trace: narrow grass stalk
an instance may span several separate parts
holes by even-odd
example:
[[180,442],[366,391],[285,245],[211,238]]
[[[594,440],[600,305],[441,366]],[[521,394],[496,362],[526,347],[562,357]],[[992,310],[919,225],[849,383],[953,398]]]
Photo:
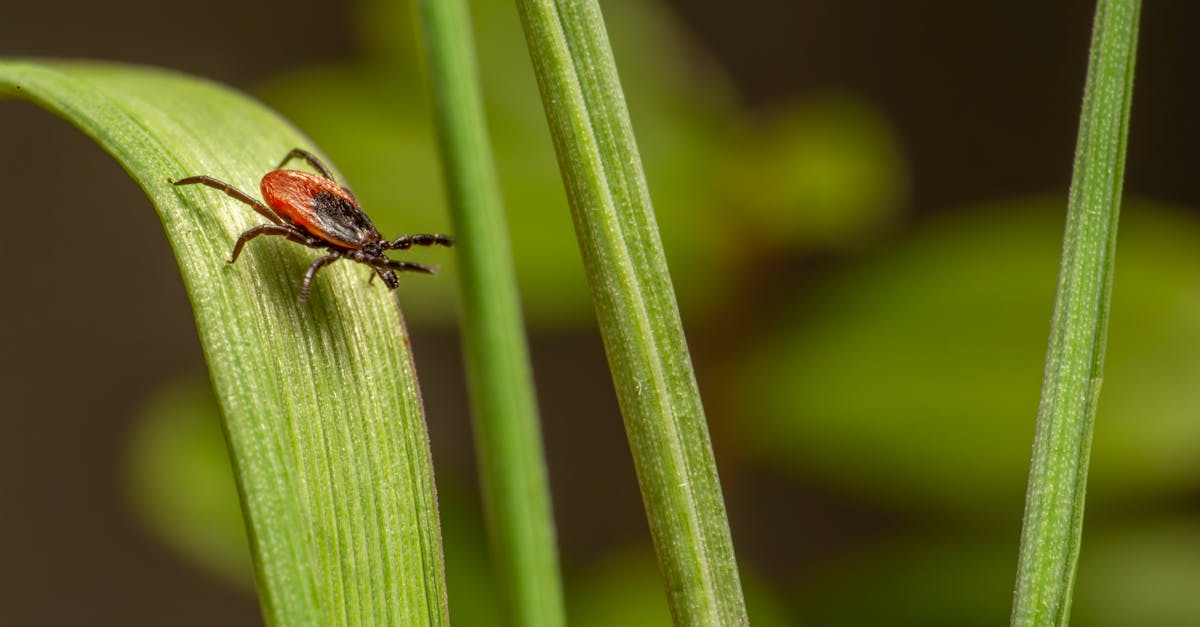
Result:
[[596,0],[517,0],[527,40],[554,141],[618,397],[671,610],[676,623],[687,625],[741,624],[747,621],[728,523],[704,415],[640,159],[600,10]]
[[476,440],[489,534],[509,612],[509,624],[535,627],[563,625],[564,612],[548,484],[542,451],[537,409],[505,217],[490,146],[477,73],[468,8],[465,0],[421,0],[419,6],[443,165],[457,238],[463,299],[462,326],[473,410]]
[[[177,188],[167,180],[206,173],[253,193],[260,177],[294,147],[314,148],[300,132],[256,101],[211,83],[167,72],[116,65],[0,61],[0,95],[26,98],[73,123],[116,158],[154,202],[181,269],[216,392],[248,530],[264,619],[273,625],[441,625],[447,623],[439,523],[423,411],[405,331],[394,297],[378,285],[367,286],[367,270],[352,263],[335,264],[319,274],[307,306],[296,305],[299,282],[315,253],[278,238],[261,238],[248,245],[236,264],[226,263],[238,234],[264,219],[217,190]],[[152,315],[128,306],[129,315]],[[80,316],[92,304],[80,303]],[[88,210],[103,211],[103,202]]]
[[1028,485],[1012,617],[1012,625],[1068,625],[1072,591],[1080,547],[1087,472],[1096,409],[1101,382],[1130,107],[1140,0],[1099,0],[1097,7],[1068,207],[1067,224]]

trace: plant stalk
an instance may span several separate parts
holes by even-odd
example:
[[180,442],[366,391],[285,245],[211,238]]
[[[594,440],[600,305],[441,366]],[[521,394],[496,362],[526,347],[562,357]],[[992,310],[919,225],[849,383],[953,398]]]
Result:
[[557,154],[594,303],[673,617],[681,625],[733,625],[747,622],[741,586],[706,421],[632,128],[598,3],[594,0],[517,0]]
[[1062,257],[1029,478],[1011,623],[1016,626],[1067,625],[1080,546],[1090,448],[1101,382],[1132,91],[1140,0],[1099,0],[1097,7],[1070,193]]
[[457,242],[463,303],[461,320],[474,418],[475,437],[489,535],[509,615],[509,624],[556,627],[565,621],[549,489],[544,462],[534,390],[506,221],[487,130],[466,0],[422,0],[418,3],[443,166]]

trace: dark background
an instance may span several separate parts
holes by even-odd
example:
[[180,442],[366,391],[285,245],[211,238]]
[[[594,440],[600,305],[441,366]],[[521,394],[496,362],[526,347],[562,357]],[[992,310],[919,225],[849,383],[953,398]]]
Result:
[[[67,124],[24,102],[0,101],[0,172],[7,240],[0,269],[0,345],[5,346],[0,381],[0,621],[6,624],[249,625],[261,622],[255,597],[200,573],[146,536],[125,505],[122,458],[128,424],[150,389],[204,367],[188,304],[169,248],[147,200],[113,160]],[[729,72],[751,108],[828,86],[853,90],[885,111],[908,150],[912,208],[907,220],[918,222],[968,202],[1017,194],[1063,193],[1069,181],[1093,2],[871,2],[860,0],[717,2],[670,2],[688,28]],[[1,54],[115,60],[169,67],[251,91],[261,81],[294,66],[354,56],[349,6],[333,2],[246,3],[218,0],[193,5],[119,0],[111,2],[9,2],[0,25]],[[1196,208],[1196,79],[1200,66],[1193,42],[1200,4],[1152,1],[1143,10],[1126,192]],[[615,543],[647,542],[634,475],[588,460],[627,459],[618,422],[589,423],[589,433],[547,419],[545,427],[564,563],[568,568]],[[535,334],[533,349],[544,417],[568,411],[581,395],[607,411],[616,411],[606,372],[598,334]],[[415,328],[412,335],[427,394],[436,459],[470,470],[470,438],[457,367],[458,346],[451,328]],[[779,547],[760,540],[793,533],[781,513],[798,506],[784,480],[767,473],[752,480],[759,492],[738,495],[729,505],[740,558],[768,572],[813,550],[802,537]],[[858,516],[830,495],[802,494],[814,511],[828,511],[826,528],[808,529],[806,535],[857,536],[896,523],[884,517]],[[622,514],[600,521],[588,514],[583,495],[600,495]],[[586,386],[562,376],[566,364],[592,371]]]

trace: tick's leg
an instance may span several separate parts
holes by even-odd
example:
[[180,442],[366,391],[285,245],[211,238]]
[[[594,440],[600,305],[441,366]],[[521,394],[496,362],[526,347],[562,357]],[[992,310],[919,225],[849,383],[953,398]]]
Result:
[[369,283],[373,282],[373,278],[378,274],[389,289],[394,289],[398,286],[399,282],[394,272],[377,266],[373,268],[374,272],[369,279]]
[[283,225],[269,224],[251,228],[240,235],[233,249],[229,263],[235,262],[245,244],[252,239],[261,235],[275,235],[284,237],[292,241],[312,247],[319,248],[323,246],[321,242],[301,231],[296,227],[289,225]]
[[250,205],[253,209],[275,224],[284,224],[282,220],[262,202],[235,188],[229,184],[208,176],[192,176],[169,182],[177,186],[196,184],[200,184],[224,191],[229,196]]
[[368,262],[371,266],[386,268],[392,270],[410,272],[416,272],[428,274],[436,274],[436,269],[425,265],[413,262],[395,260],[384,257],[377,257]]
[[303,159],[309,163],[313,168],[317,170],[326,178],[336,182],[330,170],[315,156],[309,152],[299,148],[294,148],[288,154],[279,164],[275,169],[280,169],[290,161],[297,158]]
[[342,257],[340,253],[334,253],[315,260],[306,273],[302,283],[300,292],[298,298],[298,303],[303,306],[308,299],[312,281],[318,271],[323,267]]
[[430,246],[439,245],[448,247],[453,246],[453,238],[449,236],[438,234],[413,234],[411,235],[405,235],[389,242],[385,242],[383,248],[388,249],[403,250],[408,249],[415,245],[418,246]]

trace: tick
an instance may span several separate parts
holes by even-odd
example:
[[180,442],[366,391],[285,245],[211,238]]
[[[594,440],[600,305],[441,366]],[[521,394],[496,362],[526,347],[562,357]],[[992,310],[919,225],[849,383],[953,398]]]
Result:
[[[259,188],[266,204],[229,184],[205,175],[187,177],[170,182],[177,186],[200,184],[220,190],[229,196],[248,205],[272,223],[248,229],[240,235],[234,246],[229,263],[235,262],[245,244],[258,236],[273,235],[313,248],[326,250],[327,254],[314,261],[305,274],[297,300],[302,306],[308,299],[313,279],[322,267],[343,258],[368,265],[389,289],[398,287],[397,271],[435,274],[435,269],[418,263],[390,259],[384,253],[388,250],[404,250],[416,246],[453,246],[452,237],[438,234],[411,234],[388,241],[381,236],[349,189],[338,184],[327,167],[311,153],[296,147],[275,168],[262,177]],[[303,159],[321,174],[281,169],[293,159]]]

